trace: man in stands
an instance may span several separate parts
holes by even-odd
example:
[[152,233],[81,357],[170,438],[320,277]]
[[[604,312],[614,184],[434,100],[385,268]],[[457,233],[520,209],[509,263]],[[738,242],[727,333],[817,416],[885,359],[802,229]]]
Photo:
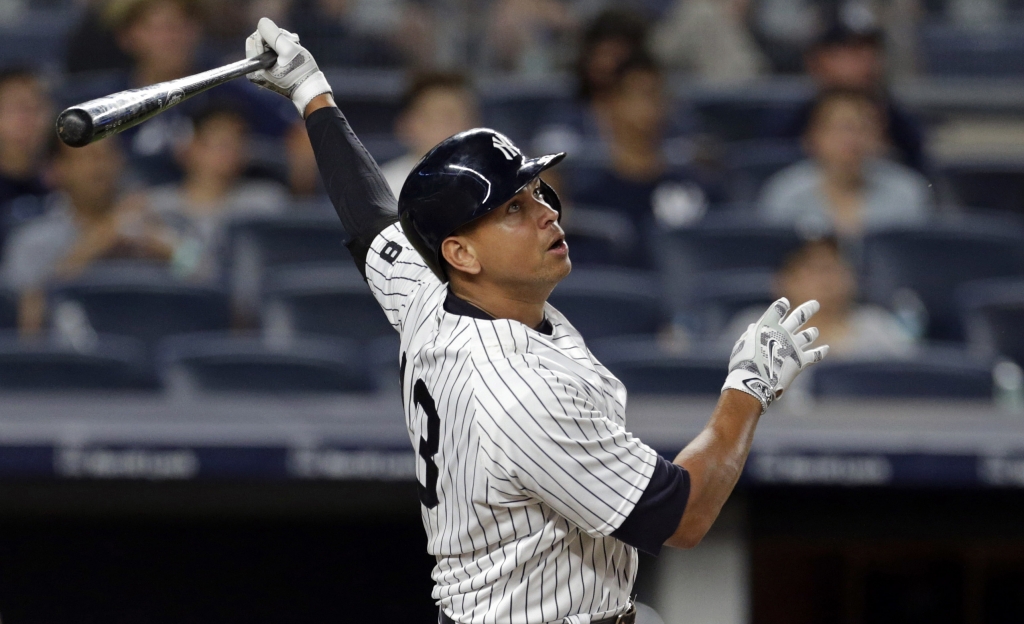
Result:
[[45,86],[37,76],[27,70],[13,69],[0,73],[0,247],[12,228],[42,214],[42,200],[48,191],[43,179],[43,174],[46,146],[53,133],[53,107]]
[[406,154],[383,165],[382,170],[395,196],[399,196],[405,179],[423,155],[444,139],[478,125],[480,116],[477,99],[468,78],[458,73],[432,72],[415,77],[403,96],[400,115],[396,123],[395,134],[409,150]]
[[71,148],[56,142],[50,175],[58,191],[47,199],[47,211],[45,215],[26,224],[13,232],[6,247],[0,274],[5,285],[20,293],[19,326],[24,333],[35,333],[41,329],[45,316],[44,286],[51,280],[73,278],[97,262],[105,260],[135,259],[165,262],[172,256],[172,246],[168,231],[147,215],[140,197],[124,197],[121,190],[124,161],[117,139],[109,138],[82,148]]

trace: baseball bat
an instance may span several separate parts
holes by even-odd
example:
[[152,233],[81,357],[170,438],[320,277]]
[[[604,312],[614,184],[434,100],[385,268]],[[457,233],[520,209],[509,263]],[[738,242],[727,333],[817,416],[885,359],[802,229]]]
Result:
[[137,89],[126,90],[80,104],[64,110],[58,117],[56,124],[57,134],[64,143],[72,147],[80,147],[118,133],[139,124],[195,95],[233,79],[261,69],[268,69],[275,61],[278,55],[271,50],[260,55],[190,76]]

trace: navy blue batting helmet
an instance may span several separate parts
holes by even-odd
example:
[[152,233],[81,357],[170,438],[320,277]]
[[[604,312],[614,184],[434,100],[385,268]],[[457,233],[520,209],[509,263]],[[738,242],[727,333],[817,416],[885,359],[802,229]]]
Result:
[[[563,160],[564,152],[529,160],[505,135],[490,129],[473,129],[453,136],[440,143],[424,156],[409,175],[402,188],[398,203],[399,216],[405,235],[442,282],[447,281],[441,257],[441,243],[461,227],[483,216],[508,201],[544,171]],[[541,190],[550,206],[561,213],[560,201],[552,188],[541,180]]]

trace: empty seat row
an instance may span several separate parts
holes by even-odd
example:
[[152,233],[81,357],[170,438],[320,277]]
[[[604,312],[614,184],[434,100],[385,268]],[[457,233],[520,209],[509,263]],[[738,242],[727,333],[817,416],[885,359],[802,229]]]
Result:
[[[326,337],[301,337],[279,344],[259,338],[212,334],[196,334],[174,337],[161,343],[158,370],[148,368],[144,344],[129,338],[100,336],[85,350],[50,341],[25,341],[9,335],[0,336],[0,391],[156,391],[162,389],[180,397],[214,393],[366,393],[397,384],[397,340],[384,341],[370,353],[352,341]],[[990,363],[953,350],[940,354],[926,353],[911,359],[892,361],[830,361],[810,369],[811,394],[821,397],[952,398],[985,400],[992,397],[993,383]],[[727,357],[709,348],[706,355],[686,356],[664,351],[651,338],[596,340],[592,346],[595,354],[620,378],[633,395],[718,395],[724,379]],[[384,374],[395,377],[392,385],[382,380]]]

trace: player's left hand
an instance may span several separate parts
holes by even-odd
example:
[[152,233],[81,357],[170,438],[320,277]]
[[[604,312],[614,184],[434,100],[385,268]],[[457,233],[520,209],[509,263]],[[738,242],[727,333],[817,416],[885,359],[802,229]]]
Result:
[[762,414],[773,401],[780,397],[802,370],[822,360],[830,348],[826,345],[815,348],[809,347],[818,336],[818,330],[813,327],[798,331],[820,308],[817,301],[811,300],[801,305],[786,316],[790,309],[790,302],[785,298],[781,298],[770,306],[758,322],[750,325],[735,345],[729,364],[729,372],[723,390],[734,389],[750,394],[762,403]]
[[316,96],[333,92],[309,51],[300,45],[298,36],[277,26],[271,19],[265,17],[260,19],[256,32],[249,36],[246,42],[246,58],[253,58],[269,50],[274,50],[278,55],[277,61],[269,69],[261,70],[248,74],[249,80],[257,85],[290,98],[297,108],[300,114],[304,116],[305,110],[310,101]]

